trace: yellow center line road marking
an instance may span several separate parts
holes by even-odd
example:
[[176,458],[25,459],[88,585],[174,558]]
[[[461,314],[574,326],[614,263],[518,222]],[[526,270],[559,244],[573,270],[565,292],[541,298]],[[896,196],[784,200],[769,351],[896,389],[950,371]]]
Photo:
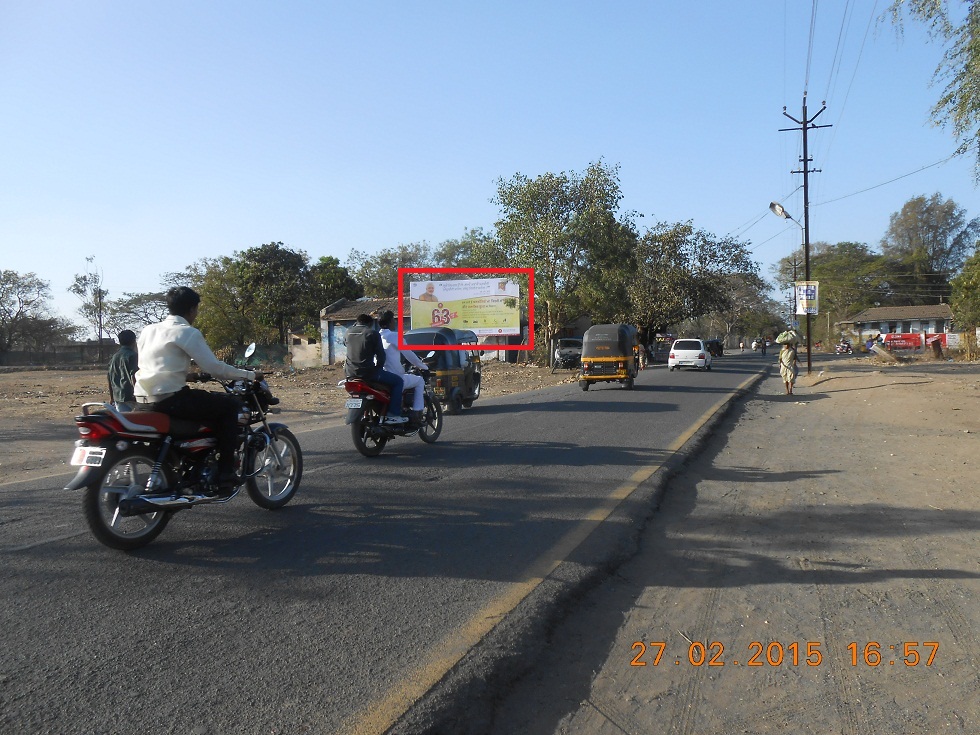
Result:
[[[474,646],[535,589],[627,498],[645,481],[662,468],[662,462],[645,466],[636,471],[552,547],[534,561],[524,573],[522,581],[511,584],[508,589],[474,614],[460,630],[436,644],[423,664],[380,698],[346,721],[338,732],[344,735],[375,735],[386,732],[409,708],[442,679]],[[694,434],[733,397],[728,396],[721,399],[699,417],[696,422],[666,449],[670,454],[680,450]],[[750,376],[731,395],[736,395],[758,376]]]

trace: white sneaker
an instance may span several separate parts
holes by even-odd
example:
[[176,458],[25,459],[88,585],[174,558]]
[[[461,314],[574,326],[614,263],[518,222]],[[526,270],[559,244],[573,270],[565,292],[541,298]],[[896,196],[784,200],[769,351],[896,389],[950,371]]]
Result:
[[407,423],[408,418],[403,416],[386,416],[383,421],[383,423],[388,424],[400,424]]

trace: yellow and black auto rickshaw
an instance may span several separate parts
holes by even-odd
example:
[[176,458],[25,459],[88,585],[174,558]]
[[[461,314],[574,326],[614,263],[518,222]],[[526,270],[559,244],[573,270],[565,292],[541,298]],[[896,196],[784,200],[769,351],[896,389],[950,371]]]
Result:
[[639,367],[639,346],[636,328],[625,324],[600,324],[591,327],[584,333],[579,384],[583,391],[587,391],[593,383],[617,381],[625,385],[627,389],[632,390]]
[[447,346],[458,345],[458,349],[436,350],[432,357],[424,359],[429,349],[414,350],[430,367],[435,396],[445,405],[445,412],[451,415],[459,414],[463,408],[470,408],[481,392],[481,370],[480,353],[477,349],[478,337],[471,330],[458,330],[445,327],[430,327],[409,330],[404,333],[404,342],[409,345],[430,346]]

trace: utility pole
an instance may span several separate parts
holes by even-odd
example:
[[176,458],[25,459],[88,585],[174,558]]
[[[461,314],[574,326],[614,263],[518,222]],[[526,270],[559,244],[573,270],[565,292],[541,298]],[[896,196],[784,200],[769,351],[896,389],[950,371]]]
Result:
[[[808,177],[809,173],[818,173],[820,169],[810,169],[809,164],[812,160],[808,152],[808,130],[813,129],[831,127],[831,125],[813,125],[814,120],[827,108],[824,101],[821,109],[811,118],[807,118],[807,96],[804,92],[802,107],[802,120],[798,120],[786,112],[786,106],[783,107],[783,114],[800,126],[796,128],[780,129],[780,132],[789,131],[802,131],[802,146],[803,154],[800,160],[803,164],[801,170],[790,172],[796,174],[803,173],[804,216],[803,221],[804,255],[805,281],[810,282],[809,240],[809,200]],[[806,317],[807,365],[807,374],[812,373],[811,315],[808,310]]]

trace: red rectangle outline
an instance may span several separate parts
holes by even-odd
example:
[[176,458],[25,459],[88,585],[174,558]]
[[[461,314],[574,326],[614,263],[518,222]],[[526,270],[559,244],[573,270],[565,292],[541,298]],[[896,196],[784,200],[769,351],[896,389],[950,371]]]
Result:
[[[503,345],[489,344],[485,345],[486,351],[517,351],[534,349],[534,268],[502,268],[498,269],[482,268],[398,268],[398,297],[397,301],[398,317],[398,348],[418,350],[419,345],[411,345],[404,343],[403,319],[404,315],[404,283],[403,274],[418,273],[441,273],[493,275],[522,273],[528,275],[528,313],[529,345]],[[424,345],[427,349],[447,351],[457,349],[457,346]]]

